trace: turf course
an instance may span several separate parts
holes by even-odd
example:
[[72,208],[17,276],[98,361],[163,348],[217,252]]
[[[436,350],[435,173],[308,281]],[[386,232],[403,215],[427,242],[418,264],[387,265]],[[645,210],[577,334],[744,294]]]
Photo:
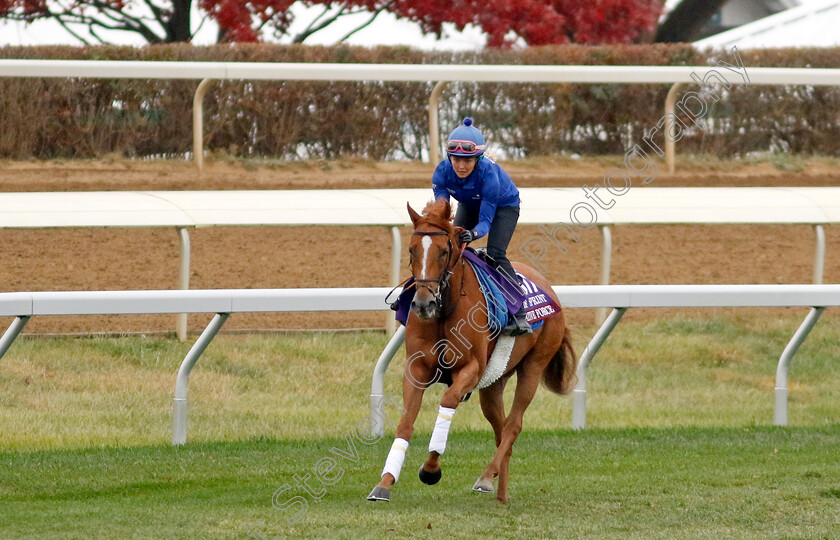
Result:
[[[468,490],[491,456],[493,440],[475,399],[459,407],[444,462],[444,478],[438,486],[422,486],[415,474],[424,456],[442,387],[429,390],[392,504],[364,502],[380,471],[393,434],[367,445],[354,432],[357,422],[367,416],[371,367],[387,339],[377,333],[220,336],[208,349],[191,376],[188,445],[170,447],[172,394],[177,367],[190,345],[159,337],[21,338],[0,362],[0,538],[278,538],[295,537],[366,538],[393,535],[470,538],[478,536],[544,538],[840,538],[840,365],[840,320],[827,312],[798,354],[790,370],[789,428],[771,427],[775,362],[801,316],[800,312],[782,318],[737,316],[622,323],[596,358],[589,375],[588,429],[570,431],[571,403],[541,389],[528,413],[511,462],[511,503],[506,506]],[[397,394],[402,360],[398,358],[389,373],[385,388]],[[595,328],[578,328],[575,339],[580,351]],[[316,470],[332,484],[316,480]],[[296,475],[308,488],[296,486]]]

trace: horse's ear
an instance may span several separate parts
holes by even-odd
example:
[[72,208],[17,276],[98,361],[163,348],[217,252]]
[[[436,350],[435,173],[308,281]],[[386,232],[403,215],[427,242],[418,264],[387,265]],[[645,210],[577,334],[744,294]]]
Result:
[[444,208],[444,217],[446,221],[450,221],[452,220],[451,209],[451,205],[449,201],[450,200],[444,199],[445,203]]
[[415,228],[417,224],[421,217],[410,205],[411,204],[407,202],[407,209],[410,217]]

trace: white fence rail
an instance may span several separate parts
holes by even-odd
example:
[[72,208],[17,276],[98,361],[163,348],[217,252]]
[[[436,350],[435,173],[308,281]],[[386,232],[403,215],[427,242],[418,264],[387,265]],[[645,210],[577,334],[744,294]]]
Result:
[[[173,410],[173,444],[185,444],[187,432],[187,395],[189,375],[198,359],[231,314],[249,312],[324,311],[357,311],[382,310],[388,288],[335,288],[331,289],[284,289],[157,291],[96,291],[0,293],[0,316],[13,316],[14,320],[0,339],[0,360],[31,318],[37,316],[116,314],[186,313],[216,313],[182,362],[176,380]],[[598,350],[627,309],[639,307],[810,307],[811,311],[781,355],[776,376],[774,421],[778,426],[787,424],[787,365],[826,307],[840,306],[840,285],[614,285],[610,286],[555,286],[555,290],[566,308],[611,307],[612,312],[581,355],[578,370],[579,383],[574,392],[573,428],[585,427],[586,371]],[[379,432],[384,431],[381,409],[384,392],[384,376],[390,361],[404,341],[404,328],[400,327],[378,359],[373,372],[371,397],[372,417],[381,421],[373,428]]]
[[0,339],[0,360],[31,318],[37,316],[116,314],[205,313],[216,314],[192,347],[181,364],[176,380],[173,416],[173,444],[185,444],[187,431],[187,391],[190,372],[200,356],[232,313],[259,312],[340,311],[376,311],[387,307],[384,300],[390,288],[334,288],[330,289],[285,289],[105,291],[35,292],[0,293],[0,316],[14,316],[14,320]]
[[[777,366],[775,394],[774,424],[787,425],[787,369],[792,358],[826,307],[840,306],[840,285],[609,285],[605,286],[553,286],[565,308],[613,308],[611,312],[581,355],[577,369],[578,383],[573,393],[573,411],[572,428],[584,429],[586,420],[586,372],[593,358],[626,311],[631,308],[706,307],[811,307],[810,312],[784,350]],[[403,342],[405,329],[401,327],[393,336],[378,360],[374,370],[371,395],[372,418],[380,421],[373,426],[376,433],[384,432],[382,405],[384,397],[384,375],[391,360]]]
[[[89,192],[0,193],[0,229],[94,227],[173,227],[178,231],[180,250],[178,289],[188,289],[190,273],[190,228],[223,226],[360,225],[386,226],[390,229],[391,253],[389,283],[394,287],[398,283],[402,246],[398,227],[411,224],[405,207],[406,201],[420,209],[431,196],[430,189],[368,189],[364,190],[293,190]],[[826,244],[824,225],[840,225],[840,187],[787,187],[675,188],[637,187],[627,192],[608,211],[599,207],[597,224],[601,232],[601,263],[600,284],[608,285],[611,271],[612,225],[687,224],[730,225],[763,224],[810,225],[815,229],[814,283],[821,283],[823,279]],[[572,224],[570,210],[585,199],[581,190],[570,188],[521,188],[522,210],[518,224],[541,225],[539,232],[521,245],[515,257],[539,269],[542,256],[573,239],[560,224]],[[179,315],[175,326],[179,339],[187,338],[187,315]],[[388,316],[387,331],[394,333],[393,317]],[[598,313],[597,322],[602,322],[606,313]]]
[[[615,66],[539,65],[337,64],[217,62],[103,61],[81,60],[34,60],[12,59],[0,60],[0,77],[25,77],[58,78],[76,77],[130,79],[161,79],[202,80],[195,93],[193,106],[194,150],[197,165],[201,170],[203,161],[203,96],[214,80],[266,80],[283,81],[306,80],[341,81],[413,81],[417,82],[440,81],[431,96],[429,113],[431,161],[436,161],[439,149],[438,101],[446,82],[542,83],[671,84],[670,103],[665,105],[665,113],[673,112],[673,98],[679,89],[700,79],[705,80],[708,73],[725,71],[731,84],[840,86],[840,69],[743,67],[738,56],[731,66]],[[666,162],[673,171],[673,141],[666,139]]]

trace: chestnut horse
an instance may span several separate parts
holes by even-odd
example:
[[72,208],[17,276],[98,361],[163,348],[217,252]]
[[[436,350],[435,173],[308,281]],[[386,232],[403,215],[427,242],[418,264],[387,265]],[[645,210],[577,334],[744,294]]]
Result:
[[[491,354],[498,341],[492,335],[486,303],[471,265],[466,263],[458,246],[458,228],[453,226],[450,204],[444,198],[429,203],[420,216],[408,205],[414,229],[409,249],[411,271],[415,281],[416,291],[406,325],[405,339],[407,359],[403,377],[403,400],[404,410],[379,483],[368,496],[368,500],[389,501],[391,488],[399,476],[425,389],[438,381],[451,384],[443,394],[429,449],[429,456],[419,471],[421,482],[434,485],[441,477],[440,455],[444,452],[450,424],[459,403],[476,388],[484,373]],[[577,362],[564,316],[561,310],[531,334],[516,337],[506,369],[498,380],[479,392],[481,409],[494,431],[497,450],[487,467],[473,487],[475,491],[489,493],[494,490],[494,479],[498,477],[497,500],[506,503],[508,492],[508,469],[513,445],[522,428],[523,414],[534,396],[541,378],[551,392],[566,394],[574,387]],[[547,279],[530,267],[515,262],[515,268],[559,302]],[[506,416],[503,401],[503,393],[507,380],[515,373],[518,379],[510,413]]]

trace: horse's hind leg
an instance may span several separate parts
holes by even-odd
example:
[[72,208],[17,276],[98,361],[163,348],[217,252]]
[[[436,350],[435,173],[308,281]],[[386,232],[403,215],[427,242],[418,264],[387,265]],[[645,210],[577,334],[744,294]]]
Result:
[[[498,482],[497,499],[503,503],[507,501],[508,482],[508,468],[513,445],[522,429],[524,413],[532,400],[539,384],[542,373],[541,364],[529,358],[518,372],[517,377],[517,385],[510,413],[505,420],[502,430],[501,441],[491,462],[474,487],[478,491],[492,491],[492,479],[498,476]],[[489,486],[491,490],[483,489]]]
[[[503,395],[508,378],[503,378],[492,385],[480,391],[480,402],[482,411],[485,417],[493,428],[496,446],[498,448],[502,440],[502,432],[505,420],[504,404]],[[493,481],[492,477],[488,478],[480,477],[473,487],[472,490],[484,493],[489,493],[493,491]]]
[[501,442],[502,430],[506,417],[505,418],[503,395],[504,389],[508,378],[503,378],[492,385],[479,391],[481,409],[485,417],[491,425],[494,432],[496,446],[498,447]]

